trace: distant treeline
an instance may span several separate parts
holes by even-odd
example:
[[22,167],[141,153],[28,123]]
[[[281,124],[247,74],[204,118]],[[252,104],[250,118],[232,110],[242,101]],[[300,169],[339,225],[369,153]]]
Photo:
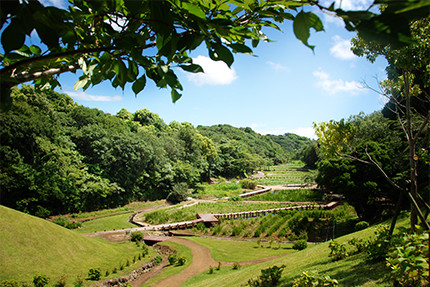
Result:
[[269,136],[264,136],[254,132],[251,128],[237,128],[225,125],[195,128],[192,124],[174,122],[167,124],[157,115],[145,109],[131,113],[123,109],[113,116],[96,109],[85,108],[74,102],[69,96],[49,90],[37,91],[31,86],[26,85],[19,89],[13,89],[11,109],[1,114],[0,149],[0,204],[43,217],[48,215],[92,210],[120,206],[134,200],[146,200],[166,198],[176,184],[185,183],[190,187],[218,176],[230,178],[246,176],[262,166],[286,162],[311,140],[291,134],[277,137],[279,144]]

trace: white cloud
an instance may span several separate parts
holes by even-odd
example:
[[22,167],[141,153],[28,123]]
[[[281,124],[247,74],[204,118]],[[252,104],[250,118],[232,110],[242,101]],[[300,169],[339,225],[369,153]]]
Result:
[[123,99],[121,96],[109,96],[91,95],[86,93],[82,91],[66,91],[65,93],[67,94],[76,100],[87,101],[109,102],[113,102],[120,101]]
[[288,71],[288,68],[285,66],[279,63],[275,63],[271,61],[268,61],[267,64],[269,64],[274,70],[278,72],[279,71]]
[[220,61],[214,61],[207,57],[199,55],[197,58],[193,58],[193,63],[198,64],[204,69],[204,73],[187,73],[188,80],[194,83],[198,86],[207,85],[227,85],[231,83],[238,78],[236,73],[234,69],[227,66],[224,62]]
[[337,35],[335,35],[332,39],[334,43],[334,44],[330,49],[330,54],[334,56],[336,58],[343,60],[349,60],[355,58],[356,56],[351,50],[351,41],[349,40],[344,39],[341,37]]
[[335,0],[337,1],[329,0],[324,0],[323,2],[322,0],[322,5],[328,7],[333,2],[335,2],[335,7],[337,8],[341,8],[344,10],[366,10],[372,5],[373,1],[374,0]]
[[332,95],[341,92],[347,92],[351,93],[355,95],[364,90],[363,85],[355,81],[345,81],[341,79],[337,79],[333,80],[331,79],[329,74],[321,70],[313,71],[313,74],[317,79],[316,85],[321,88],[325,91]]

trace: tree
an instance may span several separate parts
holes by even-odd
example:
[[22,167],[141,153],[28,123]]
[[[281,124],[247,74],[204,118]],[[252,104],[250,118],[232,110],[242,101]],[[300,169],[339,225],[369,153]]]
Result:
[[[230,67],[234,60],[233,53],[253,54],[247,40],[254,48],[262,41],[270,41],[262,30],[267,27],[281,29],[277,26],[285,20],[292,21],[296,37],[308,47],[313,48],[308,42],[311,27],[319,32],[325,28],[316,14],[303,10],[304,6],[314,6],[340,17],[344,20],[347,29],[356,31],[368,38],[377,37],[382,41],[394,43],[407,42],[409,33],[408,20],[427,15],[430,4],[425,0],[406,1],[386,0],[375,0],[374,5],[384,3],[389,6],[379,15],[368,10],[359,12],[335,9],[334,3],[327,8],[314,0],[245,1],[237,0],[223,1],[219,0],[213,1],[194,0],[186,1],[171,0],[161,1],[107,0],[101,1],[70,0],[67,9],[43,6],[39,1],[1,1],[0,23],[2,48],[4,52],[0,57],[1,101],[3,108],[10,103],[10,87],[32,80],[36,87],[59,86],[58,75],[79,70],[83,73],[75,84],[74,89],[85,88],[110,80],[113,87],[124,88],[127,83],[132,83],[132,88],[136,95],[144,89],[148,77],[159,87],[170,87],[173,102],[180,98],[182,87],[172,67],[177,66],[188,72],[204,72],[200,66],[192,63],[188,53],[204,43],[212,60],[223,61]],[[28,45],[27,41],[35,30],[41,42]]]

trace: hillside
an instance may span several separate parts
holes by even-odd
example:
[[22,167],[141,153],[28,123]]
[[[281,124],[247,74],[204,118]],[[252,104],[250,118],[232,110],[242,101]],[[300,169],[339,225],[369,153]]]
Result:
[[86,237],[70,230],[66,229],[42,219],[25,214],[0,205],[0,280],[11,279],[30,282],[35,275],[44,274],[51,278],[52,283],[57,282],[61,276],[66,276],[67,281],[71,283],[79,276],[85,279],[89,269],[100,267],[103,273],[107,270],[119,267],[120,262],[124,263],[140,253],[143,250],[128,242],[118,243],[111,243],[98,238]]
[[294,159],[299,159],[299,153],[304,147],[308,145],[313,141],[309,139],[309,138],[290,133],[286,133],[283,135],[268,135],[269,138],[273,141],[280,145],[286,152],[288,156],[293,158]]

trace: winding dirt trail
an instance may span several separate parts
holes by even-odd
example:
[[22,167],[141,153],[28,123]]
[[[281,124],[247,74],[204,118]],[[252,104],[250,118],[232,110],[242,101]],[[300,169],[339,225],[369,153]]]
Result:
[[183,245],[191,249],[193,257],[192,262],[188,267],[179,273],[169,277],[163,279],[157,282],[151,286],[162,287],[174,287],[179,286],[183,283],[188,279],[208,269],[212,266],[216,266],[218,264],[212,257],[209,249],[201,245],[183,238],[174,238],[168,241],[171,241]]

